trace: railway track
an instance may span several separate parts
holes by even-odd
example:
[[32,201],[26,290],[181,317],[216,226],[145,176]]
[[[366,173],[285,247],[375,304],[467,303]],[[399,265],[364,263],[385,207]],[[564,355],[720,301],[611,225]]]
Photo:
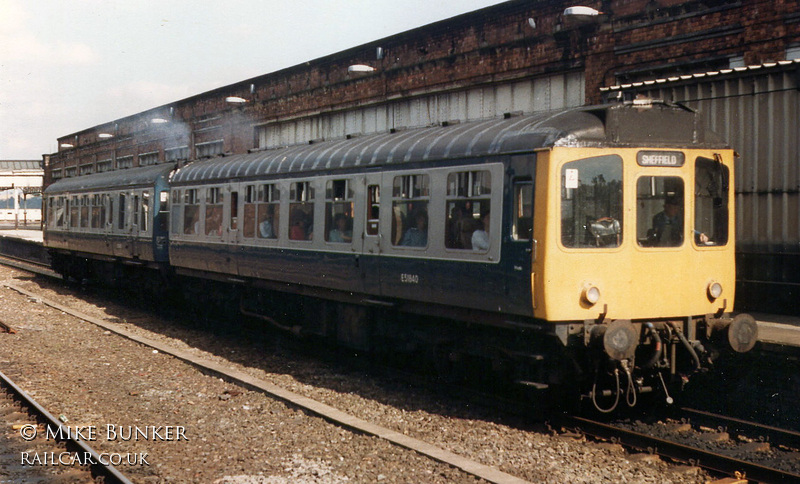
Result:
[[92,482],[131,484],[130,480],[113,466],[112,462],[117,456],[98,453],[84,441],[79,432],[61,422],[10,379],[8,375],[0,371],[0,419],[7,431],[0,438],[0,482],[8,484],[34,482],[87,483]]
[[[188,362],[206,372],[211,372],[250,389],[254,389],[301,407],[337,424],[388,440],[394,444],[417,451],[434,459],[446,463],[492,482],[524,482],[514,476],[503,473],[494,468],[474,462],[426,443],[350,416],[326,405],[315,402],[266,382],[257,380],[248,375],[230,371],[213,362],[204,361],[187,352],[133,335],[117,325],[82,314],[18,287],[8,286],[37,300],[133,340]],[[737,459],[658,438],[577,417],[567,417],[568,421],[561,422],[562,427],[579,429],[583,433],[602,439],[622,443],[630,448],[657,454],[672,460],[683,462],[710,470],[714,473],[732,476],[744,476],[766,482],[800,482],[800,475]],[[38,273],[50,276],[48,269],[38,264],[16,261],[12,266],[26,270],[34,270]],[[751,435],[765,435],[772,443],[780,441],[776,434],[751,433]],[[708,423],[717,427],[725,425]]]
[[[793,483],[800,482],[800,475],[796,471],[782,469],[733,456],[730,452],[717,451],[697,445],[679,442],[677,438],[652,435],[656,432],[645,433],[617,424],[603,422],[583,417],[573,416],[561,416],[558,423],[561,427],[598,439],[615,442],[629,448],[700,467],[713,473],[737,477],[743,480],[754,482],[781,483]],[[754,423],[747,423],[750,430],[764,427]],[[679,433],[685,430],[685,426],[677,425],[673,432]],[[752,448],[752,452],[762,452],[763,448]],[[720,415],[718,421],[728,420]]]
[[184,361],[200,369],[205,373],[214,375],[249,389],[261,392],[323,418],[336,424],[364,434],[375,436],[403,448],[409,449],[432,459],[449,465],[488,482],[498,484],[522,484],[528,481],[421,440],[356,417],[323,403],[298,394],[268,382],[194,354],[190,351],[172,347],[161,342],[137,335],[125,329],[122,325],[95,318],[13,284],[5,284],[11,289],[54,308],[141,344]]
[[755,442],[764,443],[776,448],[783,448],[797,452],[800,451],[800,432],[795,431],[730,417],[697,409],[682,407],[675,411],[673,418],[683,421],[691,422],[694,427],[701,426],[706,428],[719,429],[731,435],[738,434],[747,436]]

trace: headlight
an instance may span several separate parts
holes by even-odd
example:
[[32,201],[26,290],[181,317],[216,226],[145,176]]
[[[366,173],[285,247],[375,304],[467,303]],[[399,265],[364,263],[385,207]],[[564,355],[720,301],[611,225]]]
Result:
[[582,299],[589,304],[593,305],[599,301],[600,297],[600,290],[596,287],[588,283],[584,288],[582,292]]
[[722,295],[723,289],[720,283],[713,281],[709,283],[707,288],[707,292],[710,299],[714,300],[718,298]]

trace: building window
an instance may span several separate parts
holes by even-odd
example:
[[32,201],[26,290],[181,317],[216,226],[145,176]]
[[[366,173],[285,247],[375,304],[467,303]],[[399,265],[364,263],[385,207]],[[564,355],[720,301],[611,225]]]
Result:
[[96,163],[96,170],[98,173],[103,172],[110,171],[112,168],[112,159],[108,158],[110,159],[107,159],[101,160]]
[[734,56],[729,58],[729,68],[733,69],[742,67],[746,67],[744,59],[744,56]]
[[190,153],[189,146],[183,146],[165,150],[165,162],[172,162],[182,160],[188,160]]
[[159,160],[159,152],[148,152],[150,153],[139,154],[139,166],[146,166],[158,164]]
[[133,167],[133,154],[128,156],[118,157],[116,160],[116,165],[117,169],[125,169]]
[[217,141],[198,143],[195,145],[196,153],[197,158],[212,157],[223,153],[223,140],[217,140]]
[[786,60],[796,60],[800,59],[800,44],[794,44],[796,45],[791,45],[787,48],[786,53]]

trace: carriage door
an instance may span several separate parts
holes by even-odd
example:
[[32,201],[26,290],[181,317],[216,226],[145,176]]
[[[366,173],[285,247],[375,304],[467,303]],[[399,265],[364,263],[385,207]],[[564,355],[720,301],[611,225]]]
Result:
[[506,269],[506,273],[510,275],[506,279],[506,293],[509,297],[508,301],[510,306],[516,311],[530,311],[532,307],[530,277],[534,247],[535,243],[532,238],[533,184],[531,178],[512,178],[511,238],[506,247],[508,255],[507,262],[511,267]]
[[504,247],[504,254],[503,258],[504,272],[509,275],[506,279],[506,293],[508,297],[509,309],[516,312],[528,312],[532,310],[531,283],[532,264],[535,253],[537,243],[533,238],[534,169],[535,165],[535,156],[512,156],[511,165],[516,176],[510,176],[511,192],[510,201],[510,236]]
[[370,173],[365,176],[365,203],[361,205],[363,222],[363,242],[362,255],[360,259],[361,276],[364,284],[365,293],[377,294],[380,290],[380,256],[382,249],[382,239],[380,218],[381,183],[382,177],[380,173]]

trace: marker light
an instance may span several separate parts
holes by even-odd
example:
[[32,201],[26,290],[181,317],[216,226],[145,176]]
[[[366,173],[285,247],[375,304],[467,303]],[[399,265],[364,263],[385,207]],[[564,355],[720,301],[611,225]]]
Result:
[[720,283],[713,281],[707,287],[708,296],[713,300],[718,298],[722,295],[723,289]]
[[600,290],[596,287],[592,285],[588,285],[583,288],[582,295],[583,300],[592,305],[598,302],[600,298]]

